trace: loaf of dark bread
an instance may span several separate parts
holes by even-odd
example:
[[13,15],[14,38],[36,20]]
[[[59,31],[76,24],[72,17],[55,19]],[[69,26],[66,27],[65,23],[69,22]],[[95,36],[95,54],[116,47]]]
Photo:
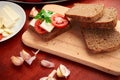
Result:
[[[104,8],[104,6],[103,5],[93,4],[76,4],[76,5],[67,11],[66,16],[67,16],[81,24],[78,26],[80,27],[82,32],[83,38],[85,41],[85,43],[88,49],[93,53],[109,52],[117,49],[120,48],[120,32],[115,29],[115,27],[118,27],[120,26],[120,22],[117,23],[117,17],[117,12],[115,8]],[[117,24],[117,26],[115,25]]]
[[77,4],[74,6],[66,12],[66,16],[76,20],[80,22],[94,22],[100,18],[101,18],[103,14],[104,6],[103,4]]

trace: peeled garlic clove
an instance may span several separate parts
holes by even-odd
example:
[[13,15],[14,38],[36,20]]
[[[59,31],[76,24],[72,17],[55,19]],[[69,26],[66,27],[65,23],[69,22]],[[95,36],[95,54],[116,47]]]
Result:
[[24,61],[30,65],[32,64],[32,63],[36,58],[36,56],[32,56],[32,57]]
[[30,17],[35,17],[38,13],[37,9],[34,7],[33,7],[30,12]]
[[12,63],[17,66],[18,66],[22,65],[24,61],[22,57],[18,57],[12,56],[11,59]]
[[55,64],[49,61],[45,60],[41,60],[41,65],[48,68],[51,68],[55,67]]
[[20,53],[20,56],[25,60],[29,60],[31,57],[31,55],[24,50],[23,49]]
[[60,77],[64,77],[64,76],[61,72],[60,68],[58,66],[57,71],[57,76]]
[[70,71],[71,70],[67,69],[67,67],[61,64],[60,65],[57,70],[57,73],[58,77],[68,77],[70,75]]

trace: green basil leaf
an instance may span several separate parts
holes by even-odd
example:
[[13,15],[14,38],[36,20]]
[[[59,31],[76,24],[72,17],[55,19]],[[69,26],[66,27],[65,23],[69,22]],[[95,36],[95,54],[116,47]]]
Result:
[[44,18],[43,17],[45,13],[45,10],[42,9],[42,10],[33,18],[38,19]]
[[51,23],[51,21],[50,17],[46,17],[45,19],[46,23]]
[[37,19],[41,19],[44,20],[48,23],[51,23],[51,19],[50,18],[53,13],[52,11],[46,11],[43,9],[33,18]]

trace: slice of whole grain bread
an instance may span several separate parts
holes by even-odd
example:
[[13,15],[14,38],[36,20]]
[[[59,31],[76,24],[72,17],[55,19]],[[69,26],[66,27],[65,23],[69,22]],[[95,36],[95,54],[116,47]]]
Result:
[[[69,30],[70,28],[71,30],[71,24],[69,24],[70,22],[70,20],[67,26],[64,28],[59,29],[61,28],[55,28],[50,32],[44,34],[40,34],[36,32],[32,26],[28,27],[40,36],[38,37],[42,37],[40,38],[44,40],[44,41],[48,41],[52,39],[65,32]],[[59,13],[60,14],[65,15],[65,12],[68,11],[69,8],[62,6],[54,4],[46,4],[48,5],[44,5],[42,9],[43,9],[55,12],[55,13]]]
[[81,22],[82,27],[87,28],[85,27],[90,28],[102,28],[111,29],[115,28],[115,27],[117,23],[117,10],[116,9],[111,7],[112,8],[105,8],[103,14],[103,15],[100,19],[96,21],[91,23],[85,22]]
[[71,30],[71,26],[69,25],[64,28],[58,29],[59,28],[55,28],[51,31],[53,32],[42,34],[37,33],[32,26],[28,27],[37,34],[39,35],[39,38],[40,36],[42,40],[47,41],[54,39],[54,38],[63,33],[69,30],[70,28]]
[[98,53],[105,52],[109,52],[117,49],[120,48],[120,27],[119,29],[120,25],[120,21],[118,21],[116,28],[117,29],[101,29],[95,28],[97,29],[87,28],[89,29],[83,28],[82,31],[83,37],[88,48],[92,53]]
[[94,22],[100,18],[101,16],[102,18],[104,7],[104,5],[102,4],[77,4],[74,6],[66,12],[66,16],[79,21],[82,22]]

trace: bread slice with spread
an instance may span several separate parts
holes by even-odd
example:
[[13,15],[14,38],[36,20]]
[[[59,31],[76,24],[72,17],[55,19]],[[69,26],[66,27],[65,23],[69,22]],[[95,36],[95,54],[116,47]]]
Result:
[[53,4],[48,4],[50,5],[45,5],[35,17],[34,15],[34,17],[30,22],[30,28],[40,36],[43,40],[47,41],[52,39],[65,32],[69,30],[71,27],[69,23],[69,22],[68,18],[64,15],[65,13],[69,8],[68,8],[61,6]]

